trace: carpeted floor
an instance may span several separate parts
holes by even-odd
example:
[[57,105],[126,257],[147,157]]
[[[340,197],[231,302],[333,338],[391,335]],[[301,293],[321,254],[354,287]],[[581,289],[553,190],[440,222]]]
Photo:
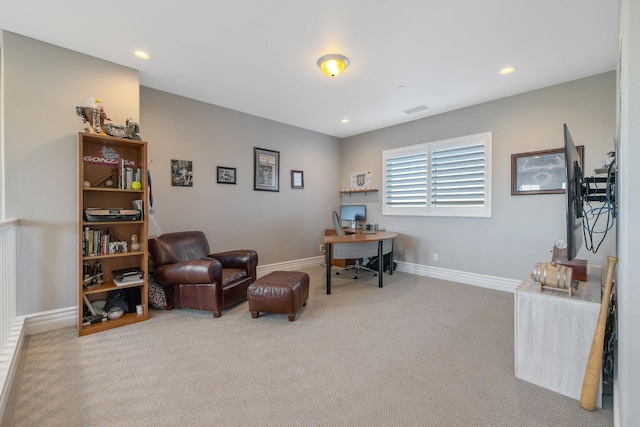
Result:
[[377,278],[334,279],[331,295],[325,295],[323,267],[304,269],[311,277],[310,299],[292,323],[282,314],[263,314],[257,319],[251,319],[246,301],[224,312],[222,318],[214,319],[210,313],[191,310],[151,311],[149,321],[80,338],[72,327],[27,337],[1,426],[461,426],[613,426],[611,396],[605,396],[604,408],[591,413],[580,408],[577,401],[515,378],[513,338],[513,294],[395,272],[385,276],[385,288],[377,288]]

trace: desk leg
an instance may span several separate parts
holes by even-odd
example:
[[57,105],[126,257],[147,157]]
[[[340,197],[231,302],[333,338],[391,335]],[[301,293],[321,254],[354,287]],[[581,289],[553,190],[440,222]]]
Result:
[[392,242],[392,249],[390,253],[390,268],[389,275],[392,275],[393,273],[393,240]]
[[378,267],[379,287],[382,288],[383,286],[383,266],[384,262],[383,257],[383,241],[381,240],[379,241],[378,242]]
[[326,268],[326,292],[327,294],[331,294],[331,269],[332,249],[332,245],[331,243],[327,243],[325,244]]

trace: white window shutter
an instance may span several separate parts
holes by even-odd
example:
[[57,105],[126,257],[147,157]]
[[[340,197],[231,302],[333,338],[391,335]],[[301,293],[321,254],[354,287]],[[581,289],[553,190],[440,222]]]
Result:
[[427,155],[423,152],[409,154],[386,159],[386,190],[385,201],[388,206],[393,207],[426,207],[427,203]]
[[383,156],[383,166],[386,178],[383,189],[383,215],[458,216],[491,217],[491,132],[484,133],[384,151]]

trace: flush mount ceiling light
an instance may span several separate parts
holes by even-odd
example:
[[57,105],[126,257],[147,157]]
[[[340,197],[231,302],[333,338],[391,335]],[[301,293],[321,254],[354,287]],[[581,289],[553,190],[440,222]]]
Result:
[[513,73],[516,69],[518,67],[514,66],[506,66],[500,70],[500,74],[506,75],[507,74]]
[[147,52],[140,50],[138,50],[134,52],[134,54],[135,56],[141,59],[149,59],[150,57],[150,56]]
[[345,57],[341,55],[335,54],[330,54],[324,56],[319,59],[317,63],[320,68],[325,75],[329,77],[336,77],[340,75],[349,64],[349,60]]

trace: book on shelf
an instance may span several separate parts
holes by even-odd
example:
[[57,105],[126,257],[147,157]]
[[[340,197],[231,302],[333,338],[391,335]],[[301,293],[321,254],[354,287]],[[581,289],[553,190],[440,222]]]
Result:
[[126,268],[115,270],[112,271],[112,276],[119,279],[123,279],[129,277],[141,276],[143,274],[143,270],[141,268],[137,267],[129,267],[131,268]]
[[125,253],[129,251],[128,242],[119,240],[114,234],[110,232],[109,227],[105,230],[95,230],[85,226],[82,244],[83,256],[105,255],[121,253]]
[[143,278],[144,272],[138,267],[131,267],[112,271],[113,282],[118,286],[134,284],[143,282]]
[[117,286],[124,286],[142,283],[144,282],[144,279],[141,277],[134,280],[118,280],[118,279],[114,277],[113,279],[113,283]]
[[131,168],[130,167],[126,167],[125,170],[125,183],[124,188],[127,189],[131,189],[131,183],[133,180],[133,173]]
[[124,162],[122,158],[118,158],[118,188],[123,189],[125,188],[124,183],[125,170],[124,169]]

